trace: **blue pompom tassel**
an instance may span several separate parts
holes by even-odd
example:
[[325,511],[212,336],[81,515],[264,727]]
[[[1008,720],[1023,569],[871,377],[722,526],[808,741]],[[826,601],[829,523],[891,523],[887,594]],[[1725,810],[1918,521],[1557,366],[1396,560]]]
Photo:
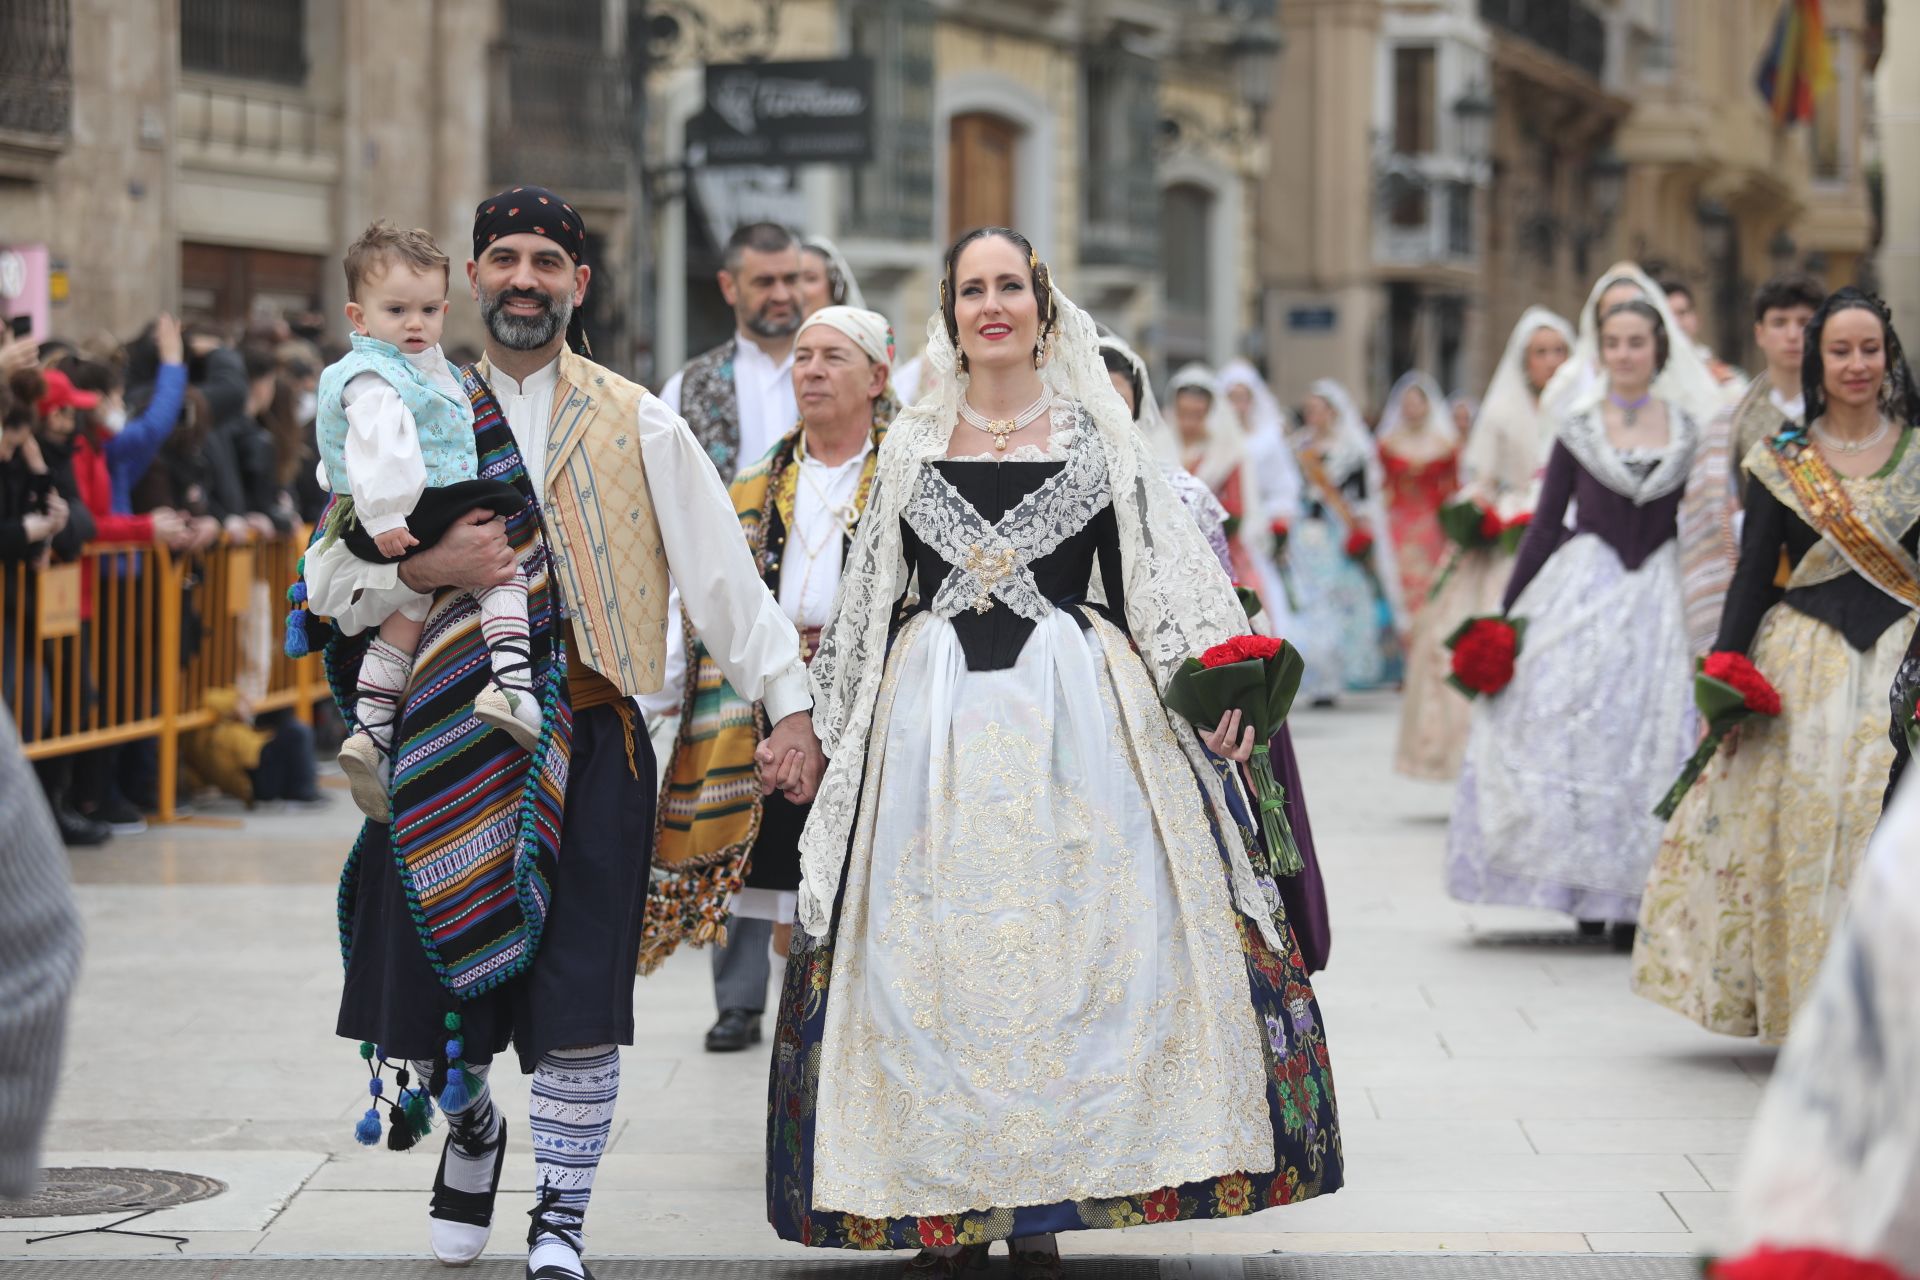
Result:
[[290,604],[297,605],[305,604],[308,599],[308,590],[304,580],[297,580],[290,586],[287,592],[287,598]]
[[381,1124],[377,1107],[369,1107],[355,1127],[355,1138],[361,1145],[372,1146],[379,1142],[381,1135]]
[[443,1112],[454,1113],[465,1109],[472,1103],[466,1073],[460,1065],[449,1065],[447,1081],[439,1098],[439,1105]]
[[297,608],[286,617],[283,647],[286,656],[293,659],[304,658],[310,653],[306,628],[304,620],[306,610]]

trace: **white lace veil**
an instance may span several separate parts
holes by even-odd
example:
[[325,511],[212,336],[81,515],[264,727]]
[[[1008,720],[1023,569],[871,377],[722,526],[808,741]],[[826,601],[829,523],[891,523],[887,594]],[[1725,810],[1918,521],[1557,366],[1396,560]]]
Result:
[[834,287],[833,303],[867,309],[863,292],[848,262],[833,241],[822,235],[808,235],[801,239],[802,248],[820,254],[828,263],[830,280]]
[[1664,291],[1634,263],[1622,261],[1599,276],[1582,310],[1572,355],[1552,379],[1540,404],[1553,425],[1574,411],[1589,406],[1605,393],[1606,378],[1599,356],[1597,308],[1601,297],[1612,286],[1623,281],[1634,283],[1660,315],[1669,338],[1670,353],[1667,364],[1651,386],[1654,396],[1678,405],[1700,425],[1709,424],[1724,405],[1723,395],[1711,372],[1673,316]]
[[1335,423],[1332,445],[1327,453],[1325,466],[1330,480],[1339,486],[1356,474],[1364,474],[1365,497],[1353,505],[1357,515],[1366,520],[1374,536],[1373,567],[1390,606],[1397,628],[1406,629],[1407,615],[1384,499],[1385,476],[1376,442],[1354,400],[1338,380],[1323,378],[1311,384],[1310,393],[1327,401],[1334,409]]
[[1383,443],[1397,434],[1414,426],[1405,416],[1403,402],[1405,392],[1412,387],[1418,387],[1425,395],[1429,405],[1427,425],[1445,438],[1451,448],[1459,445],[1459,432],[1452,420],[1448,401],[1437,380],[1422,370],[1411,370],[1400,377],[1390,390],[1376,438]]
[[1293,520],[1299,517],[1303,484],[1296,459],[1288,443],[1291,425],[1290,417],[1254,366],[1244,358],[1236,357],[1220,368],[1217,380],[1223,398],[1232,387],[1246,387],[1252,398],[1252,421],[1247,428],[1249,456],[1258,479],[1268,516]]
[[1177,462],[1185,463],[1185,444],[1180,439],[1174,417],[1174,405],[1180,391],[1197,389],[1205,392],[1211,399],[1207,419],[1208,441],[1199,463],[1189,469],[1216,493],[1246,461],[1248,446],[1247,434],[1230,404],[1226,401],[1213,371],[1203,364],[1195,362],[1183,366],[1172,375],[1167,387],[1164,417],[1173,434]]
[[[894,610],[909,585],[900,522],[928,464],[946,456],[969,378],[961,371],[941,312],[930,319],[921,399],[894,421],[881,447],[874,486],[847,558],[833,612],[810,668],[815,729],[830,760],[801,839],[800,923],[816,937],[828,930],[843,864],[852,835]],[[1122,557],[1127,628],[1159,690],[1184,660],[1248,628],[1246,616],[1203,536],[1168,484],[1100,358],[1095,321],[1054,286],[1053,353],[1041,368],[1042,381],[1055,396],[1054,429],[1079,421],[1102,449]],[[1228,847],[1236,903],[1277,947],[1269,895],[1253,872],[1236,823],[1228,818],[1222,784],[1195,732],[1176,722],[1174,730],[1210,802]]]
[[1512,331],[1478,413],[1462,459],[1463,480],[1497,499],[1510,495],[1523,495],[1530,489],[1552,446],[1552,428],[1541,412],[1539,397],[1528,383],[1525,366],[1527,348],[1539,331],[1546,328],[1562,335],[1572,352],[1575,341],[1574,329],[1564,318],[1544,307],[1532,306],[1524,313]]

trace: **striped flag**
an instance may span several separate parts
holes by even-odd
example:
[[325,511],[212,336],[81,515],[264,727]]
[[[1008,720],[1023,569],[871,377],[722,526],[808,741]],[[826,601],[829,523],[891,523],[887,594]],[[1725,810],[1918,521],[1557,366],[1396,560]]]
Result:
[[1821,0],[1785,0],[1756,75],[1756,86],[1778,127],[1812,119],[1816,100],[1830,94],[1835,82],[1832,52],[1823,19]]

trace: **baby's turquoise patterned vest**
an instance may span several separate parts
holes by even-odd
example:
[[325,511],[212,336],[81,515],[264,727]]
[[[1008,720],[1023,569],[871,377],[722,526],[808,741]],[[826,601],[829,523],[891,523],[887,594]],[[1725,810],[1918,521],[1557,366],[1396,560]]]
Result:
[[324,370],[319,381],[317,436],[330,487],[335,494],[351,493],[344,453],[349,427],[342,396],[352,378],[363,372],[374,372],[394,387],[414,419],[429,487],[439,488],[478,477],[471,403],[442,393],[392,345],[365,335],[354,335],[350,352]]

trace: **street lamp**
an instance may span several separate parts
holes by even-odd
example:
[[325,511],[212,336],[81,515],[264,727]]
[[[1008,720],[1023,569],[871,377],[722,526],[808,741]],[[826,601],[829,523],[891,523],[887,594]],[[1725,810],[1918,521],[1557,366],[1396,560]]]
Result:
[[1782,226],[1769,241],[1768,250],[1775,273],[1780,275],[1791,268],[1798,251],[1797,242],[1786,228]]
[[1476,79],[1451,105],[1459,130],[1460,150],[1464,158],[1476,166],[1488,157],[1490,150],[1490,140],[1496,104],[1481,82]]
[[1610,145],[1597,152],[1590,161],[1587,172],[1587,187],[1600,228],[1610,227],[1619,210],[1623,199],[1627,175],[1627,166],[1615,150]]
[[1266,111],[1273,98],[1273,81],[1278,57],[1285,45],[1281,36],[1268,25],[1257,22],[1248,22],[1229,45],[1229,53],[1239,93],[1252,117],[1254,133],[1258,134],[1263,127]]
[[1723,203],[1714,199],[1701,200],[1695,213],[1701,229],[1702,246],[1709,263],[1716,269],[1724,262],[1732,246],[1734,231],[1734,222],[1731,214]]

